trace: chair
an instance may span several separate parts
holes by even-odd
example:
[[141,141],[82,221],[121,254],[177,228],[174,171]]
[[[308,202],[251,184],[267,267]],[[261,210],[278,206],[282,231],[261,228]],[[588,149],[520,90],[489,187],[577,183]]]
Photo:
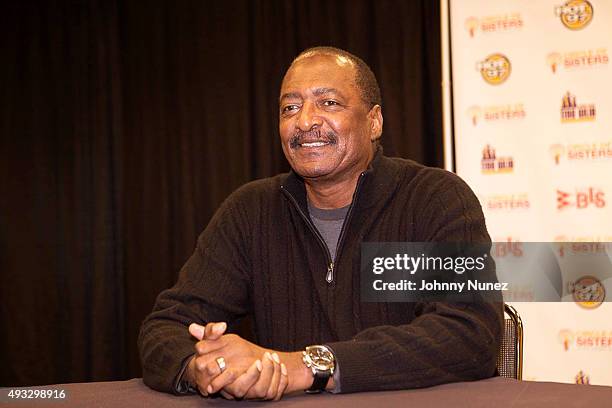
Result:
[[497,369],[500,376],[508,378],[522,379],[523,361],[523,326],[521,318],[515,308],[504,303],[504,310],[506,318],[504,320],[504,331],[499,354],[497,360]]

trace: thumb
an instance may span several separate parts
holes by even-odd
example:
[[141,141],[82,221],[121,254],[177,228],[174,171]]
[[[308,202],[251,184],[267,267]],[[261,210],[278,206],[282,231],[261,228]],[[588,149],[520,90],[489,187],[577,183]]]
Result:
[[204,326],[202,326],[196,323],[192,323],[189,327],[189,333],[193,336],[199,340],[202,340],[204,336]]

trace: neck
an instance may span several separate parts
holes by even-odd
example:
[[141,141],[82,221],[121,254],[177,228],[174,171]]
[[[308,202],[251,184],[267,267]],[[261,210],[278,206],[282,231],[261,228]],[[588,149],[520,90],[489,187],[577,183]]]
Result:
[[367,158],[361,165],[357,165],[351,172],[343,176],[332,179],[304,178],[304,181],[308,199],[313,206],[320,209],[333,209],[346,207],[351,204],[353,197],[360,175],[365,171],[375,155],[375,149],[373,149],[371,154]]
[[356,186],[359,174],[355,177],[347,180],[330,184],[324,182],[304,180],[309,201],[314,207],[322,209],[330,209],[341,208],[350,205]]

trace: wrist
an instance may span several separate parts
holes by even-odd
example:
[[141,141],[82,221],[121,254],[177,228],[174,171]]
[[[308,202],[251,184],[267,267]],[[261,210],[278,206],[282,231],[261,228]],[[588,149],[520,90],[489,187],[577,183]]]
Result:
[[196,385],[195,372],[195,367],[196,355],[192,356],[187,366],[183,375],[182,380],[183,380],[192,385]]
[[299,391],[304,391],[311,387],[314,377],[311,369],[310,369],[302,362],[302,352],[290,352],[286,353],[278,353],[281,359],[286,365],[288,372],[288,385],[285,392],[288,393]]

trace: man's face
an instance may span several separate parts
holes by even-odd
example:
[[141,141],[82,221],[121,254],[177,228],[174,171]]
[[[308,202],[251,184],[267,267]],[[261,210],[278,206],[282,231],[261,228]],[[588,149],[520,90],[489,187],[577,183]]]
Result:
[[370,111],[363,101],[360,92],[355,83],[355,70],[350,61],[342,57],[323,55],[315,55],[296,61],[288,71],[281,86],[279,128],[282,146],[285,156],[296,173],[308,179],[340,181],[366,169],[367,165],[372,157],[372,141],[380,136],[382,129],[382,118],[378,104]]

